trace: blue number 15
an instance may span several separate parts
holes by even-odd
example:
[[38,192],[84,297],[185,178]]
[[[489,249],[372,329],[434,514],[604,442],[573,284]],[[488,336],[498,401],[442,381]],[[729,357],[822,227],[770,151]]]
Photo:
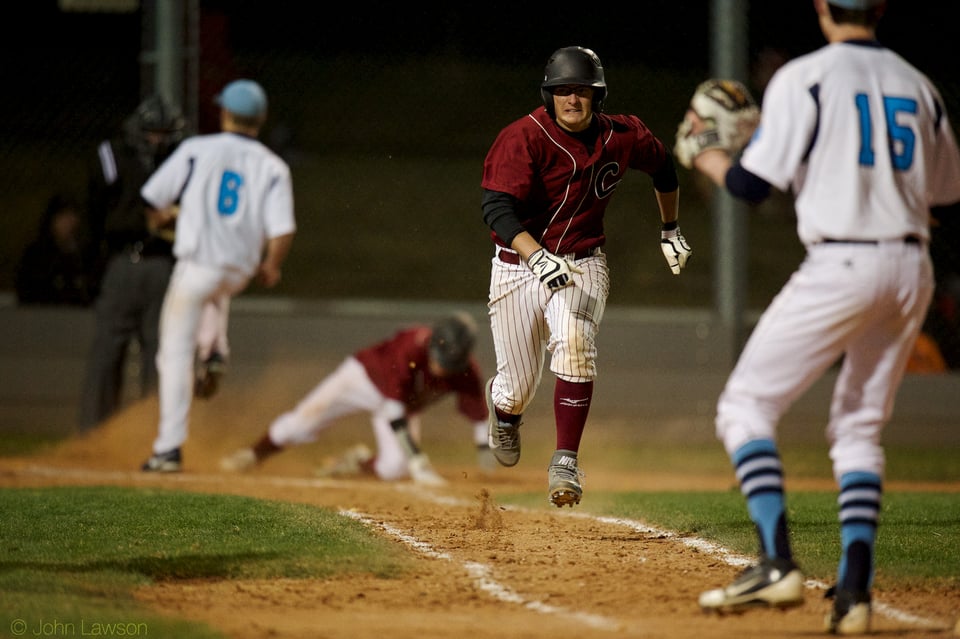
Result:
[[[883,96],[883,104],[888,136],[888,140],[893,166],[897,170],[906,171],[912,166],[915,149],[915,132],[909,127],[898,122],[897,118],[900,113],[917,114],[917,101],[909,98],[891,97]],[[872,135],[873,123],[867,95],[859,92],[854,99],[859,112],[861,139],[859,163],[864,166],[873,166],[875,162],[875,155],[872,145]]]

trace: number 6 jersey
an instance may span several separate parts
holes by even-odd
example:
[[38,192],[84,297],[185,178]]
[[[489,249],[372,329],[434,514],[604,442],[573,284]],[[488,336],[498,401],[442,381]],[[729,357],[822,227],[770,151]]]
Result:
[[179,201],[180,205],[174,248],[175,257],[209,265],[239,270],[249,276],[255,273],[260,262],[264,243],[269,239],[295,231],[292,184],[289,167],[283,160],[258,140],[235,133],[224,132],[190,138],[184,141],[147,181],[141,190],[141,195],[152,207],[163,208]]

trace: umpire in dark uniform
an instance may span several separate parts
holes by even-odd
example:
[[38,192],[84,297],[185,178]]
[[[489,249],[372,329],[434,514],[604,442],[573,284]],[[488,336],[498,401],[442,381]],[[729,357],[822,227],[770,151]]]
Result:
[[80,405],[79,427],[82,432],[96,426],[116,411],[121,404],[128,348],[135,343],[139,348],[140,396],[154,392],[157,385],[156,358],[160,309],[173,266],[172,237],[148,228],[145,206],[139,194],[141,186],[184,136],[185,122],[180,108],[157,94],[144,100],[124,122],[118,135],[99,144],[95,164],[89,173],[87,209],[91,233],[99,243],[103,268],[99,295],[95,303],[95,332],[89,356]]

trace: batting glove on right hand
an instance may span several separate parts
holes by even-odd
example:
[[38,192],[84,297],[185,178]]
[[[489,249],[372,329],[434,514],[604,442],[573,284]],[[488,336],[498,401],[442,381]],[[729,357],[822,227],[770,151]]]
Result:
[[691,249],[677,227],[672,230],[661,230],[661,247],[665,258],[673,274],[678,275],[685,266],[692,253]]
[[527,263],[533,272],[548,289],[556,290],[572,284],[571,273],[582,273],[583,271],[568,261],[542,248],[529,256]]

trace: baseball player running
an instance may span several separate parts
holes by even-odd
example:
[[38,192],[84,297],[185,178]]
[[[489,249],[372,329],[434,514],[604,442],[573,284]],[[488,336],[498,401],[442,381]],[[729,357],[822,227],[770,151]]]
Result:
[[[290,170],[286,163],[256,139],[267,115],[267,97],[261,86],[252,80],[236,80],[226,86],[216,100],[221,108],[221,132],[186,139],[148,180],[140,191],[154,218],[172,217],[172,205],[179,200],[174,251],[177,261],[161,309],[159,349],[157,359],[160,409],[159,432],[153,444],[153,454],[141,467],[147,472],[173,472],[181,470],[181,446],[187,439],[189,411],[194,390],[194,361],[198,353],[201,360],[216,352],[228,360],[227,328],[230,298],[242,292],[255,275],[263,286],[272,287],[280,282],[282,265],[290,249],[296,228]],[[159,226],[168,222],[157,218]]]
[[228,471],[246,471],[287,447],[311,442],[338,419],[362,411],[370,415],[377,447],[376,456],[368,452],[360,458],[351,457],[354,472],[365,470],[386,481],[410,478],[419,483],[437,485],[445,483],[420,447],[420,412],[450,394],[456,395],[458,411],[474,424],[474,442],[478,445],[478,461],[483,469],[487,454],[487,413],[483,396],[480,368],[472,354],[476,339],[476,325],[468,315],[459,313],[442,319],[431,326],[417,325],[403,328],[390,337],[360,350],[348,357],[291,410],[277,417],[264,435],[250,447],[241,449],[222,460],[221,467]]
[[[815,8],[827,46],[787,63],[773,77],[765,93],[759,128],[738,161],[709,141],[721,139],[701,113],[688,112],[676,155],[740,198],[760,202],[772,187],[794,191],[798,234],[807,250],[806,258],[763,315],[749,339],[718,401],[716,431],[731,459],[760,542],[761,558],[728,586],[704,592],[698,601],[705,610],[725,611],[757,606],[788,607],[803,602],[804,578],[792,556],[785,508],[783,470],[775,438],[777,422],[791,404],[834,364],[841,361],[826,431],[837,485],[841,546],[836,585],[827,592],[834,602],[825,622],[828,632],[852,636],[869,632],[876,537],[884,471],[881,429],[889,419],[905,367],[932,298],[933,276],[928,250],[930,206],[960,201],[960,155],[939,93],[927,78],[875,39],[875,28],[885,8],[885,0],[815,0]],[[708,143],[693,154],[683,150],[693,138]]]
[[556,376],[554,399],[556,450],[548,467],[548,500],[558,507],[580,503],[582,492],[578,454],[597,375],[596,338],[609,292],[609,273],[604,252],[604,213],[612,195],[628,168],[651,175],[662,224],[661,247],[673,274],[679,274],[692,252],[678,229],[678,180],[671,154],[637,116],[603,114],[607,88],[600,58],[590,49],[571,45],[554,51],[546,65],[541,86],[542,106],[501,130],[485,158],[482,180],[482,212],[494,243],[488,306],[498,371],[486,384],[490,446],[501,465],[512,466],[519,462],[521,417],[540,384],[546,351],[551,352],[550,369]]

